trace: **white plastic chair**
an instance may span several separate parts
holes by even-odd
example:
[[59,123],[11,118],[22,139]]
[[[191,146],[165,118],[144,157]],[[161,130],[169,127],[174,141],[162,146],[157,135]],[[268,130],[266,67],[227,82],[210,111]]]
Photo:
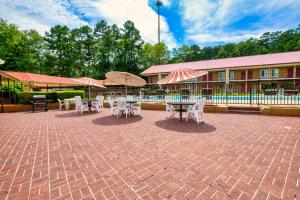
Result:
[[206,102],[206,98],[201,98],[200,102],[195,104],[195,105],[188,109],[187,112],[186,122],[189,120],[187,119],[192,119],[196,120],[197,123],[203,122],[204,124],[204,107]]
[[97,97],[96,95],[96,101],[93,102],[92,108],[94,108],[98,111],[96,112],[100,112],[103,108],[103,106],[104,96],[102,96],[98,95]]
[[134,99],[134,97],[130,95],[129,94],[126,98],[126,100],[128,100],[133,101]]
[[173,97],[171,96],[165,96],[165,103],[166,109],[166,113],[170,114],[170,118],[172,119],[176,113],[176,110],[174,106],[169,104],[168,103],[168,102],[172,102],[173,101]]
[[140,114],[141,116],[141,97],[140,100],[136,103],[131,106],[132,111],[136,110],[139,116]]
[[65,102],[63,100],[57,99],[59,103],[59,110],[62,110],[62,107],[63,105],[66,109]]
[[195,96],[190,96],[189,98],[189,102],[192,102],[197,103],[197,97]]
[[110,115],[113,115],[115,113],[113,112],[117,110],[117,106],[115,105],[113,100],[111,96],[109,96],[108,99],[109,104],[110,108]]
[[88,111],[89,108],[87,104],[85,104],[81,101],[81,97],[80,96],[76,96],[74,97],[75,99],[75,105],[77,113],[79,110],[81,113],[81,115],[84,111]]
[[130,111],[128,105],[127,107],[126,98],[120,97],[121,98],[117,98],[117,113],[118,113],[117,117],[121,116],[122,113],[125,113],[127,119],[127,117]]

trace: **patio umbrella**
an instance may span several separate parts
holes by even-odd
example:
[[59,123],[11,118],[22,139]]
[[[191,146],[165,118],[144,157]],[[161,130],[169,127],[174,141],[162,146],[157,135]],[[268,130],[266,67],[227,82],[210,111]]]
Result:
[[111,81],[112,81],[121,85],[125,85],[125,91],[127,97],[127,86],[140,87],[146,85],[146,81],[140,77],[130,73],[126,72],[113,71],[105,74],[106,78]]
[[180,82],[191,79],[206,75],[209,72],[205,71],[196,71],[192,69],[188,68],[180,68],[180,69],[173,71],[167,76],[163,79],[157,82],[159,84],[171,84],[175,83]]
[[4,64],[4,62],[1,58],[0,60],[0,64]]
[[[171,72],[170,74],[163,79],[157,82],[159,84],[171,84],[180,82],[191,79],[206,75],[209,72],[205,71],[196,71],[192,69],[188,68],[180,68],[176,70]],[[182,83],[181,86],[181,92],[180,99],[182,96]]]
[[90,87],[93,86],[101,88],[106,88],[105,86],[101,85],[99,81],[92,78],[86,77],[81,77],[83,78],[73,79],[79,82],[89,86],[89,100],[90,98]]

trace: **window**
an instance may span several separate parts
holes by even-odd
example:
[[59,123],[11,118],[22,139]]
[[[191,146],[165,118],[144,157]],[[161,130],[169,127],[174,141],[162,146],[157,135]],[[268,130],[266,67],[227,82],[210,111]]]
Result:
[[229,80],[234,80],[234,71],[230,71],[229,74]]
[[279,69],[271,69],[271,74],[272,78],[279,78]]
[[268,76],[268,69],[261,69],[260,73],[260,77],[263,78],[268,78],[269,74]]
[[224,81],[225,79],[225,72],[223,71],[224,72],[219,72],[219,81]]

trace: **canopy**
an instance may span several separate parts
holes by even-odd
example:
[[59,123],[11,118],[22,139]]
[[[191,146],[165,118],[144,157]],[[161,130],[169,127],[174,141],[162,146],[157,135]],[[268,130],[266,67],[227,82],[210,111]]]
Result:
[[173,71],[167,76],[163,79],[159,81],[158,80],[158,84],[171,84],[187,80],[194,78],[195,78],[206,75],[209,72],[205,71],[196,71],[189,68],[180,68],[180,69]]
[[0,75],[1,75],[10,79],[19,81],[24,82],[38,83],[41,84],[41,83],[48,84],[68,85],[85,85],[87,84],[81,83],[70,78],[55,76],[51,76],[47,75],[39,74],[24,72],[3,71],[0,71]]
[[130,73],[126,72],[112,71],[114,72],[109,72],[105,74],[106,78],[111,81],[112,81],[121,85],[137,87],[141,87],[145,85],[146,85],[146,81],[140,77]]
[[4,62],[1,58],[0,60],[0,64],[4,64]]
[[72,80],[79,81],[77,82],[82,83],[89,86],[93,86],[102,88],[106,88],[101,84],[99,83],[101,82],[92,78],[86,77],[81,77],[83,78],[74,79]]

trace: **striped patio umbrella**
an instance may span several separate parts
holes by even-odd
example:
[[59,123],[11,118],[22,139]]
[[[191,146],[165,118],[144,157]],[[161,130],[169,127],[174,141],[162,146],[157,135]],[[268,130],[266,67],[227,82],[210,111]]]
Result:
[[181,68],[172,72],[167,76],[163,79],[157,82],[159,84],[171,84],[180,82],[191,79],[206,75],[209,72],[205,71],[196,71],[189,68]]
[[106,88],[106,87],[100,84],[99,80],[93,79],[94,78],[85,77],[81,77],[83,78],[73,79],[79,82],[89,86],[89,100],[90,98],[90,87],[92,86],[102,88]]

